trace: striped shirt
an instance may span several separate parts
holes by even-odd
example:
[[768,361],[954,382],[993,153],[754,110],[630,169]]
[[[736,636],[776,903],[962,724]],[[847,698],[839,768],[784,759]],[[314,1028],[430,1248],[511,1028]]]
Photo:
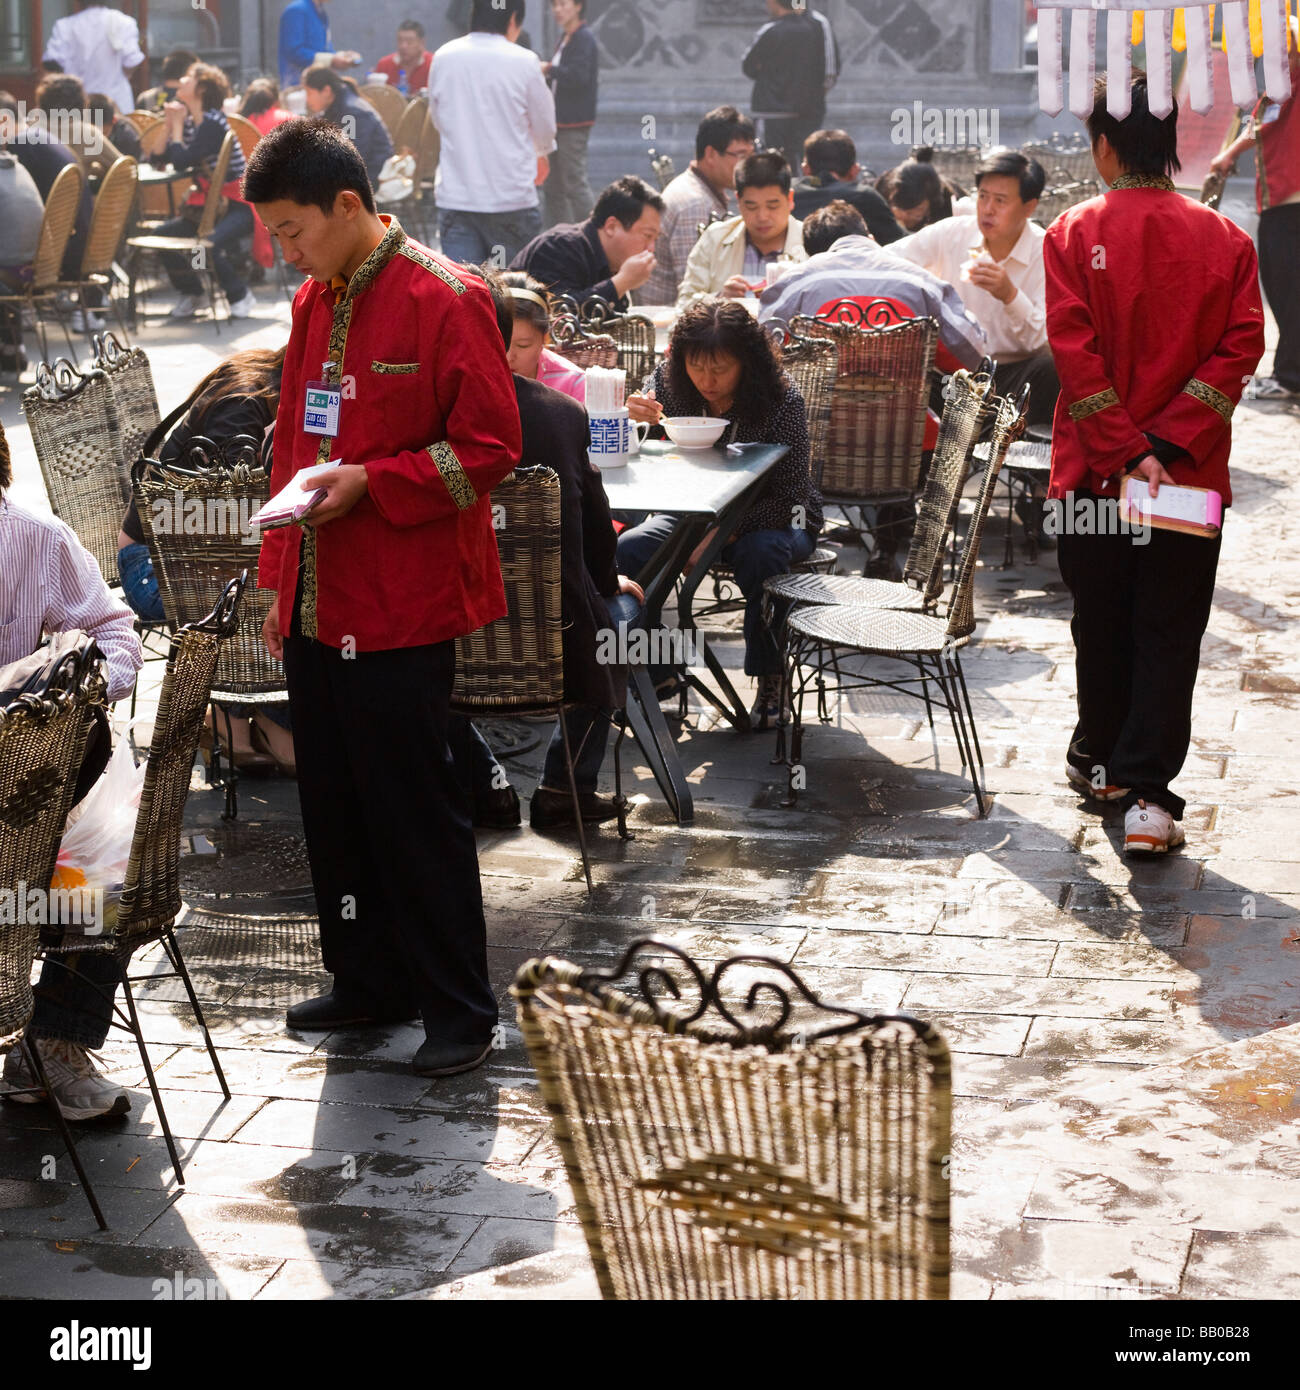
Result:
[[107,659],[108,699],[117,700],[129,694],[143,659],[130,610],[110,593],[94,559],[64,522],[32,514],[6,499],[0,500],[0,665],[22,659],[36,651],[44,637],[65,631],[82,630],[95,640]]

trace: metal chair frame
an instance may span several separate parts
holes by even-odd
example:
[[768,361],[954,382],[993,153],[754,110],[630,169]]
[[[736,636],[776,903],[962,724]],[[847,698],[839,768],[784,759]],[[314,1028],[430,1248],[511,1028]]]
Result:
[[[798,788],[795,768],[802,764],[803,697],[815,685],[819,720],[830,723],[827,693],[882,687],[923,699],[932,735],[935,727],[930,682],[934,681],[946,704],[964,770],[969,770],[980,818],[987,816],[988,804],[983,785],[983,757],[959,654],[976,630],[973,588],[985,521],[1009,444],[1023,432],[1029,394],[1027,383],[1016,401],[998,400],[990,455],[963,551],[958,579],[949,603],[947,618],[857,605],[803,604],[787,616],[782,708],[790,713],[791,731],[789,759],[784,756],[785,728],[778,727],[776,761],[786,762],[789,776],[785,807],[796,805]],[[884,656],[915,667],[918,675],[892,680],[840,667],[845,655]]]

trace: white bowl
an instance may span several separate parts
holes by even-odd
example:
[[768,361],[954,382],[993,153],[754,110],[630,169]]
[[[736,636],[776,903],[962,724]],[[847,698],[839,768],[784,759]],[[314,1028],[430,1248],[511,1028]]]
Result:
[[690,449],[711,447],[719,440],[729,423],[726,418],[703,417],[669,417],[661,420],[666,434],[680,448]]

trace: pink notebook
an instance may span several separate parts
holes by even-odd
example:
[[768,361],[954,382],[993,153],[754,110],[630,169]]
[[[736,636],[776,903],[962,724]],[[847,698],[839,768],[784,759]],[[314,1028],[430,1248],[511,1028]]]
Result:
[[1223,507],[1221,494],[1214,490],[1181,485],[1162,484],[1155,499],[1150,497],[1146,479],[1131,474],[1123,480],[1120,499],[1121,515],[1131,524],[1147,523],[1154,527],[1208,537],[1216,536],[1221,528]]
[[287,486],[267,502],[250,520],[250,526],[260,530],[271,529],[300,522],[327,495],[326,490],[303,481],[308,478],[317,478],[329,469],[338,467],[341,461],[336,459],[324,464],[315,464],[296,473]]

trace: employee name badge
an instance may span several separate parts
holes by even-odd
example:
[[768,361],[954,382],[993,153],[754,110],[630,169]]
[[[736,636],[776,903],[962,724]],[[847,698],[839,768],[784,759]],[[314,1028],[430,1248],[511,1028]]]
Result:
[[335,364],[325,363],[325,379],[306,383],[303,422],[303,432],[321,436],[338,437],[342,395],[340,386],[331,384],[329,371]]

